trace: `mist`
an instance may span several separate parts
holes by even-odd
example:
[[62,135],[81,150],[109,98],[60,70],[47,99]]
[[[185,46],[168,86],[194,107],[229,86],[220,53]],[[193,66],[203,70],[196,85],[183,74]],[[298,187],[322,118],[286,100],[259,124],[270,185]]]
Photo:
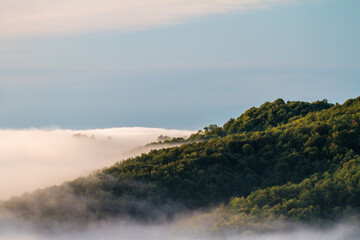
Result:
[[[57,240],[84,239],[151,240],[224,240],[306,240],[310,239],[325,240],[348,240],[359,239],[360,230],[358,221],[345,222],[326,228],[321,228],[283,223],[279,227],[265,232],[261,230],[261,226],[255,230],[241,230],[237,229],[211,230],[211,226],[192,224],[192,228],[185,223],[198,213],[185,212],[163,221],[143,221],[125,217],[126,213],[120,216],[98,220],[94,220],[89,209],[94,209],[97,203],[93,198],[76,196],[66,184],[61,187],[50,188],[43,192],[38,192],[42,197],[47,196],[49,201],[38,202],[35,194],[21,197],[33,208],[35,214],[37,208],[52,206],[71,208],[70,212],[78,216],[85,216],[86,224],[82,224],[76,218],[57,224],[57,222],[49,223],[47,219],[37,218],[43,225],[36,221],[36,214],[29,219],[22,218],[11,212],[0,211],[0,240],[38,240],[53,239]],[[115,128],[111,129],[78,130],[46,129],[0,130],[0,142],[2,149],[0,153],[0,199],[4,200],[14,195],[20,195],[25,192],[31,192],[36,189],[46,187],[92,173],[94,170],[108,166],[123,159],[149,151],[151,146],[143,147],[148,143],[156,141],[159,135],[165,135],[173,137],[182,137],[190,135],[192,131],[173,130],[146,128]],[[153,205],[131,199],[124,198],[120,201],[116,200],[116,204],[123,206],[136,206],[139,211],[161,218],[162,214],[166,215],[166,209],[157,209]],[[107,207],[114,203],[111,200],[103,202]],[[132,187],[137,188],[139,183],[129,183]],[[100,194],[110,194],[104,191]],[[158,148],[165,147],[161,144]],[[91,181],[92,177],[86,180]]]
[[1,216],[0,221],[0,239],[13,240],[31,240],[35,239],[40,240],[50,239],[63,240],[77,239],[80,240],[84,239],[91,240],[105,239],[112,240],[145,240],[205,240],[205,239],[212,240],[286,240],[290,239],[297,240],[307,240],[311,239],[322,240],[352,240],[359,239],[360,232],[358,226],[358,222],[348,223],[340,223],[330,228],[323,229],[312,227],[307,227],[299,225],[289,230],[258,233],[254,232],[246,232],[230,231],[214,232],[201,229],[197,231],[187,229],[175,222],[158,225],[143,225],[129,222],[119,221],[107,221],[99,222],[89,225],[87,229],[75,230],[70,231],[56,230],[49,232],[40,231],[29,224],[13,218]]
[[[144,128],[136,127],[134,128],[118,128],[83,130],[69,130],[52,128],[48,129],[28,129],[20,130],[6,129],[0,130],[0,200],[5,200],[13,196],[21,195],[26,192],[31,192],[36,189],[50,186],[68,181],[80,176],[88,175],[97,169],[112,165],[116,162],[144,153],[155,147],[142,147],[147,144],[156,141],[158,136],[162,134],[172,137],[183,137],[188,136],[193,132],[184,130],[171,130],[156,128]],[[166,146],[157,146],[157,148],[162,148]]]

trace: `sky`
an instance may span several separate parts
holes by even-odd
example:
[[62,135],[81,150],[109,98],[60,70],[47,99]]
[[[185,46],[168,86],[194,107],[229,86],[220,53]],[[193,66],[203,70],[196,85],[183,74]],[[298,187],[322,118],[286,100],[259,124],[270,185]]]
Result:
[[237,117],[247,109],[275,99],[311,101],[326,99],[331,103],[341,102],[360,96],[360,1],[356,0],[136,0],[31,0],[0,0],[0,129],[44,128],[54,126],[67,129],[79,129],[123,127],[148,127],[196,130],[213,123],[223,125],[230,117]]

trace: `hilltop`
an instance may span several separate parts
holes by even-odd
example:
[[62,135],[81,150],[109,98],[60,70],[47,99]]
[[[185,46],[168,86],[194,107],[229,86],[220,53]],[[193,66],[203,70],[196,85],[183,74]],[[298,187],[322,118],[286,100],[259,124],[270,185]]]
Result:
[[273,102],[267,102],[257,108],[253,107],[235,119],[231,119],[221,127],[211,125],[186,139],[180,138],[182,146],[154,150],[149,153],[114,164],[87,177],[82,177],[63,184],[11,199],[2,204],[3,208],[23,218],[43,222],[65,222],[72,221],[83,222],[113,217],[146,221],[159,221],[171,218],[178,213],[199,209],[210,209],[207,215],[217,218],[213,225],[217,228],[240,228],[258,221],[278,219],[307,223],[314,222],[331,222],[349,213],[354,214],[359,210],[360,184],[360,98],[347,100],[344,104],[331,104],[324,100],[311,103],[277,100]]

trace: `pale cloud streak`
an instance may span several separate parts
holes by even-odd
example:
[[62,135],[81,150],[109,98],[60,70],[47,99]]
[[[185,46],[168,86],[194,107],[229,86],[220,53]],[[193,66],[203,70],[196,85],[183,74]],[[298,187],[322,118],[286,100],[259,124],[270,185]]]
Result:
[[267,8],[276,3],[286,3],[294,0],[108,0],[104,1],[100,0],[63,0],[59,1],[53,0],[0,0],[0,37],[50,35],[74,34],[88,32],[116,30],[123,31],[133,31],[180,23],[190,18],[211,14],[217,14],[232,11]]

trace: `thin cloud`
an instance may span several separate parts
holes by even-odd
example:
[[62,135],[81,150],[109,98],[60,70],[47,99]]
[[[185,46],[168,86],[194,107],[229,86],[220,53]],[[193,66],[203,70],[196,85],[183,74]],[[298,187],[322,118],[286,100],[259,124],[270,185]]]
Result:
[[189,18],[211,14],[225,13],[231,11],[268,8],[275,3],[281,3],[293,1],[294,0],[150,0],[108,0],[104,1],[98,0],[64,0],[60,1],[50,0],[0,0],[0,37],[5,37],[21,35],[48,35],[69,34],[100,31],[116,30],[125,31],[133,31],[155,27],[180,23]]

